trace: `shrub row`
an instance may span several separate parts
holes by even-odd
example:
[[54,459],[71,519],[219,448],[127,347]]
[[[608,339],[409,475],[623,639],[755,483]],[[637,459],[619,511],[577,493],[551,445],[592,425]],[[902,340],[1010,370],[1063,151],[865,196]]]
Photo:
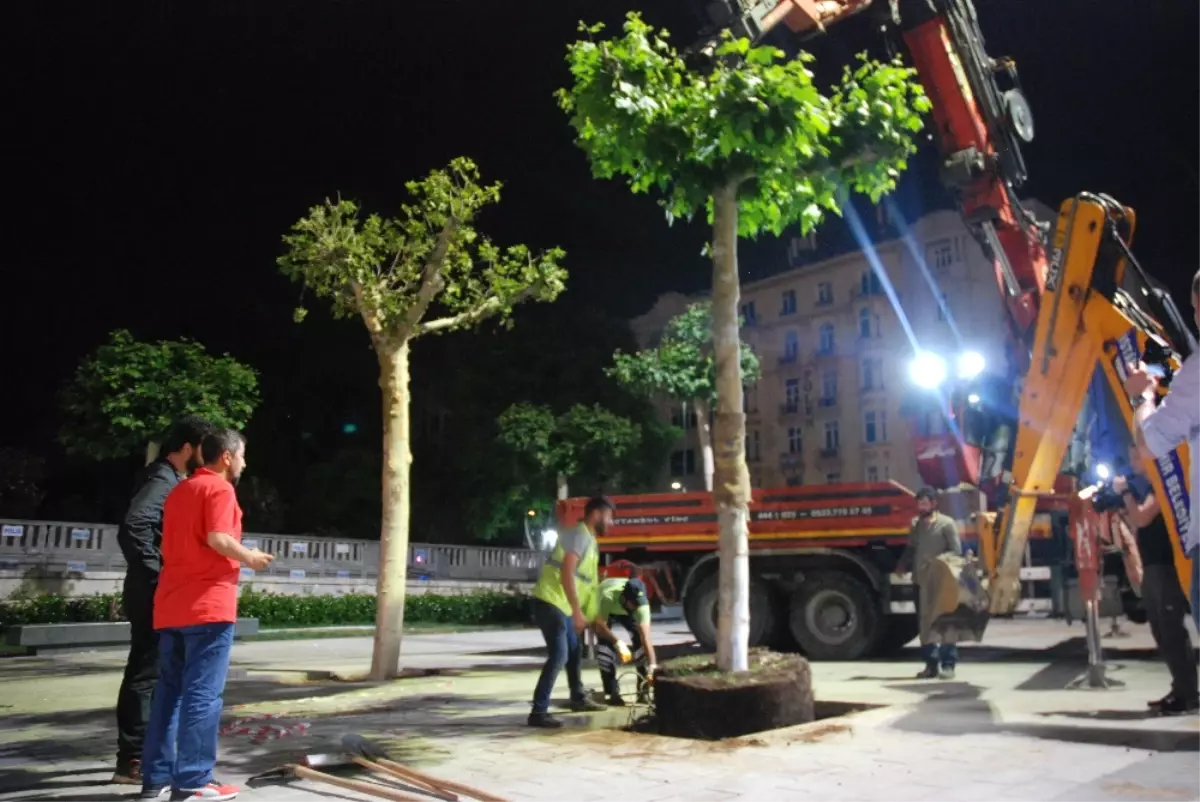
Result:
[[[350,594],[339,596],[288,596],[246,590],[239,597],[239,617],[258,618],[261,627],[303,627],[374,624],[376,606],[374,595]],[[404,619],[407,623],[463,625],[491,625],[524,623],[530,620],[528,596],[490,590],[461,595],[422,594],[407,596]],[[119,593],[76,598],[48,595],[0,603],[0,629],[23,624],[86,623],[124,620]]]

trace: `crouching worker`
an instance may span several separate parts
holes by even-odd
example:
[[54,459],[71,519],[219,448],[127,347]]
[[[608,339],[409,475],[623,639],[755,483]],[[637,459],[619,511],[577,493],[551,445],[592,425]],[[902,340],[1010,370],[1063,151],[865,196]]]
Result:
[[[648,684],[657,662],[650,635],[651,613],[645,585],[639,579],[613,578],[603,581],[599,588],[599,615],[593,624],[599,643],[596,651],[604,692],[610,705],[619,706],[624,705],[618,685],[617,670],[619,666],[634,661],[639,678],[638,687],[638,702],[648,702]],[[633,646],[632,652],[611,630],[618,622],[630,635]]]

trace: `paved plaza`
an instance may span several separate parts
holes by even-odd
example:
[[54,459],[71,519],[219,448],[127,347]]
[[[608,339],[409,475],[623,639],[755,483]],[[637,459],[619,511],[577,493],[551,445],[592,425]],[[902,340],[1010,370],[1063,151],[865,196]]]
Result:
[[[249,733],[223,735],[219,778],[234,782],[309,753],[336,752],[344,734],[358,733],[384,746],[399,762],[515,800],[644,800],[648,802],[765,800],[1200,800],[1200,717],[1159,718],[1148,715],[1145,701],[1165,694],[1168,680],[1144,627],[1124,623],[1125,637],[1107,639],[1109,690],[1066,690],[1085,667],[1082,628],[1055,621],[996,621],[983,645],[964,647],[957,681],[915,681],[916,650],[895,661],[813,664],[814,686],[823,713],[848,713],[801,727],[711,744],[624,732],[630,713],[614,711],[596,716],[568,716],[573,726],[560,732],[539,733],[522,726],[540,658],[538,632],[525,630],[408,636],[403,649],[409,677],[380,685],[357,681],[369,661],[370,640],[360,638],[245,643],[234,647],[234,677],[226,692],[226,718],[252,730],[269,723],[295,734],[256,744]],[[120,679],[121,652],[94,652],[54,657],[0,659],[0,800],[123,800],[132,790],[107,784],[116,735],[112,705]],[[243,791],[244,800],[357,800],[369,797],[306,782]],[[687,630],[671,623],[659,627],[659,642],[689,651]]]

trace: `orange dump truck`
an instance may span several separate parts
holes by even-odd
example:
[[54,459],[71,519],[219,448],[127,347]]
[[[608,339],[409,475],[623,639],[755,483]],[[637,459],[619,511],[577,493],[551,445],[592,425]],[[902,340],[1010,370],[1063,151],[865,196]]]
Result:
[[[912,582],[892,574],[917,511],[913,492],[896,482],[755,489],[752,499],[749,541],[751,553],[751,645],[797,646],[812,659],[857,660],[896,650],[913,639],[918,631]],[[675,493],[612,496],[617,508],[612,529],[598,541],[605,575],[637,574],[646,581],[652,599],[659,605],[681,605],[689,628],[703,647],[714,648],[716,637],[718,520],[711,493]],[[1037,517],[1030,539],[1032,548],[1049,555],[1031,562],[1027,574],[1029,593],[1022,610],[1052,612],[1057,604],[1046,587],[1059,566],[1055,555],[1070,552],[1053,546],[1059,540],[1052,512]],[[964,548],[980,554],[976,516],[970,508],[970,494],[945,493],[940,507],[959,520]],[[560,528],[575,525],[581,518],[586,498],[560,500],[556,513]]]

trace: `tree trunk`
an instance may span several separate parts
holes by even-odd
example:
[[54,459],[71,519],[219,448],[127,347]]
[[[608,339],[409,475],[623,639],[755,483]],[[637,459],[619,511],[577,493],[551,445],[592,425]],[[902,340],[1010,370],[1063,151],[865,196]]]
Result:
[[149,465],[157,459],[159,455],[161,446],[159,442],[151,441],[147,443],[145,451],[145,465]]
[[714,192],[713,253],[712,336],[716,368],[717,409],[715,419],[715,466],[714,499],[718,514],[719,536],[719,601],[717,665],[721,671],[748,671],[749,611],[748,507],[750,496],[750,478],[745,459],[745,422],[742,379],[740,369],[739,305],[740,295],[737,255],[737,182],[732,182]]
[[569,497],[568,477],[564,474],[556,474],[556,498],[560,501],[568,499]]
[[383,429],[382,511],[379,575],[376,594],[377,604],[371,673],[371,677],[375,682],[399,676],[404,607],[406,594],[410,515],[410,483],[409,346],[406,342],[396,347],[378,352],[382,395]]
[[703,465],[704,487],[707,492],[712,492],[713,488],[714,462],[712,439],[710,408],[707,402],[699,399],[694,399],[693,405],[697,421],[697,431],[702,454]]

